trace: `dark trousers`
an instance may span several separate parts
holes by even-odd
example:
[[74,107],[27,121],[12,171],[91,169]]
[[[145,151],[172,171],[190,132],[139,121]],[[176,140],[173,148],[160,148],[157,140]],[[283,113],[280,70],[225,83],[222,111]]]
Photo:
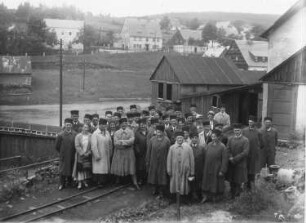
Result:
[[275,163],[275,151],[271,150],[268,150],[262,149],[260,152],[261,168],[265,167],[267,165],[268,168],[270,165],[274,165]]
[[242,185],[234,182],[230,182],[230,189],[232,198],[234,198],[240,195],[241,191],[242,191],[241,186]]
[[200,183],[195,179],[194,181],[190,182],[191,195],[194,200],[198,200],[201,196],[202,192]]
[[72,176],[70,176],[60,175],[59,179],[60,177],[60,185],[67,186],[67,185],[72,186]]
[[251,189],[252,185],[255,181],[255,174],[248,174],[247,189]]

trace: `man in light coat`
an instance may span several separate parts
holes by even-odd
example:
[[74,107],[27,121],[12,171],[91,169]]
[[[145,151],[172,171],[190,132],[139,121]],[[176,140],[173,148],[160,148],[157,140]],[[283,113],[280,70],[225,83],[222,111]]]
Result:
[[112,140],[110,135],[108,131],[107,130],[107,120],[102,118],[100,118],[99,123],[99,127],[92,135],[91,139],[92,159],[92,171],[95,177],[96,183],[97,181],[98,186],[100,186],[107,181],[107,178],[110,172],[110,164],[111,160],[110,160],[112,152]]

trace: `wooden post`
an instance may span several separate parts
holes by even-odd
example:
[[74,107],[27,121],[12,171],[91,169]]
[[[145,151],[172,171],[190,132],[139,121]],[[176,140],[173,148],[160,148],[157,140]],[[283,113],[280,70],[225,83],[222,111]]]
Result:
[[85,77],[86,63],[85,56],[83,59],[83,75],[82,88],[83,92],[85,89]]
[[176,194],[177,211],[177,221],[180,221],[180,194],[178,191]]
[[63,97],[62,93],[63,95],[63,88],[62,90],[63,80],[62,70],[63,66],[63,60],[62,43],[62,39],[60,39],[60,79],[59,83],[60,85],[59,89],[60,93],[59,91],[60,99],[60,114],[59,123],[61,128],[62,126],[62,109]]

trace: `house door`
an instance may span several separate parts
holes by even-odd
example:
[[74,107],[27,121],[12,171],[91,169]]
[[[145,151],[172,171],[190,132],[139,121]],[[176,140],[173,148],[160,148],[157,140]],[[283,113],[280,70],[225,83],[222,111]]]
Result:
[[246,125],[248,125],[248,119],[250,115],[257,117],[258,99],[258,95],[255,93],[242,93],[244,94],[240,94],[239,101],[239,112],[238,121],[243,124]]
[[145,44],[145,47],[146,51],[149,51],[149,44]]

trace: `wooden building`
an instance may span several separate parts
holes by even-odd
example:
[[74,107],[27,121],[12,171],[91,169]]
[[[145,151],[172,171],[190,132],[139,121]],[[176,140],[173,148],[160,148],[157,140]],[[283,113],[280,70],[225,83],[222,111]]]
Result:
[[268,43],[265,41],[258,41],[240,40],[237,40],[233,41],[230,47],[226,52],[224,56],[229,59],[232,60],[239,69],[248,70],[266,71],[267,70],[268,62]]
[[287,139],[293,134],[304,134],[306,126],[306,53],[306,28],[305,24],[306,12],[306,0],[301,0],[296,3],[275,22],[261,37],[269,39],[269,58],[268,73],[260,79],[263,81],[263,105],[262,116],[271,116],[275,125],[279,132],[280,138]]
[[30,90],[32,82],[32,75],[31,62],[30,57],[24,56],[0,56],[0,88],[1,94],[13,94],[18,92],[27,92]]
[[182,102],[182,111],[187,112],[191,103],[196,104],[200,113],[204,114],[209,110],[211,106],[218,106],[218,97],[212,95],[213,93],[247,85],[256,83],[263,74],[262,72],[241,71],[230,61],[225,58],[214,58],[191,56],[168,55],[163,57],[150,78],[152,85],[152,103],[158,106],[166,106],[178,100]]

